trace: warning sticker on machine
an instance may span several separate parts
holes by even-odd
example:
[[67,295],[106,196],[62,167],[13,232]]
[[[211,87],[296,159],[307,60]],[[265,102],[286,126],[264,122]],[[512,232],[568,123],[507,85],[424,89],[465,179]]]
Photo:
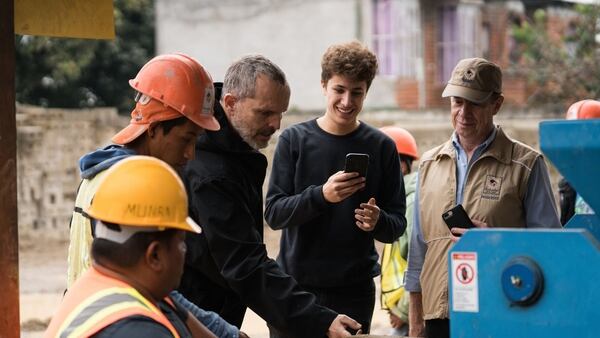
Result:
[[451,257],[452,285],[452,310],[458,312],[479,312],[477,256],[477,252],[452,252]]

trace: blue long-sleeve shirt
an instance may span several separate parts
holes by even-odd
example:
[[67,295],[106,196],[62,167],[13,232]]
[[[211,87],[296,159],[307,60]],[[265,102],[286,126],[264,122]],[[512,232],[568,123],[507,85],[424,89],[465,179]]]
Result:
[[[524,208],[526,216],[526,223],[528,228],[561,228],[546,165],[542,157],[538,157],[532,168],[524,201]],[[411,234],[411,241],[409,249],[409,258],[405,284],[405,289],[410,292],[421,292],[420,276],[427,248],[421,229],[419,213],[420,207],[419,202],[419,183],[417,177],[417,187],[415,195],[413,230]],[[457,179],[456,200],[457,204],[462,203],[466,177],[469,167],[486,151],[497,135],[497,127],[486,140],[476,148],[469,162],[466,152],[457,140],[456,132],[452,136],[452,142],[456,151],[456,173]]]
[[228,323],[215,312],[203,310],[185,298],[182,294],[177,291],[171,291],[170,297],[188,311],[202,323],[207,329],[220,338],[239,338],[239,329],[236,327]]

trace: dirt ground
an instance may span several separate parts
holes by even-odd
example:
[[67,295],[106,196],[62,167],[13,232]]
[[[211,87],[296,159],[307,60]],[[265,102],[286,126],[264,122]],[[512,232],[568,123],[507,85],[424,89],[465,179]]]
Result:
[[[22,238],[20,245],[20,299],[21,337],[32,338],[42,337],[43,332],[62,297],[66,284],[66,265],[68,242],[56,240],[45,240],[40,242],[34,238]],[[243,325],[242,330],[253,338],[268,338],[268,330],[264,321],[252,311],[248,310]],[[387,313],[379,308],[379,300],[377,300],[373,321],[372,334],[386,334],[390,331],[387,322]],[[278,250],[279,233],[265,227],[265,240],[270,257],[276,257]]]

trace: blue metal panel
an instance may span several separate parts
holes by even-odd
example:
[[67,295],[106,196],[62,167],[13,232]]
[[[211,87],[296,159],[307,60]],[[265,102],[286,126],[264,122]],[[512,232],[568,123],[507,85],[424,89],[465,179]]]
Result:
[[552,162],[559,171],[591,207],[596,211],[600,211],[600,195],[599,191],[600,185],[600,119],[592,120],[545,121],[540,123],[540,146],[543,152]]
[[593,214],[576,214],[569,220],[565,226],[565,228],[573,229],[578,228],[585,229],[589,231],[599,242],[600,240],[600,220],[597,215]]
[[[478,266],[479,312],[455,312],[451,309],[451,338],[540,337],[548,338],[583,337],[598,337],[597,321],[600,315],[600,243],[590,233],[583,229],[563,230],[489,229],[475,229],[467,232],[453,248],[450,253],[455,252],[477,252]],[[502,290],[502,272],[514,258],[522,256],[530,258],[540,267],[543,277],[544,288],[538,301],[528,306],[513,305]],[[450,297],[452,297],[452,281],[450,280]]]

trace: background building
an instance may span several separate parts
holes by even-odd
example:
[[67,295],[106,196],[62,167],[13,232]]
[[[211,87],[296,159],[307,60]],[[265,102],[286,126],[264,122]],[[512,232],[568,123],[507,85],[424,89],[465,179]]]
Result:
[[510,30],[511,26],[527,19],[538,8],[546,9],[549,17],[548,30],[560,36],[568,33],[574,17],[572,6],[575,1],[524,0],[518,1],[448,0],[226,0],[156,0],[157,53],[180,51],[196,56],[219,82],[232,60],[249,53],[262,53],[282,67],[288,76],[292,91],[290,110],[313,111],[323,109],[324,101],[320,85],[320,57],[330,44],[357,39],[369,45],[377,54],[380,62],[380,74],[375,80],[365,103],[365,110],[391,109],[428,109],[442,107],[440,95],[453,67],[460,58],[482,56],[497,62],[506,69],[505,87],[508,105],[524,106],[530,93],[526,80],[517,69],[511,72],[511,66],[519,64],[519,52]]

